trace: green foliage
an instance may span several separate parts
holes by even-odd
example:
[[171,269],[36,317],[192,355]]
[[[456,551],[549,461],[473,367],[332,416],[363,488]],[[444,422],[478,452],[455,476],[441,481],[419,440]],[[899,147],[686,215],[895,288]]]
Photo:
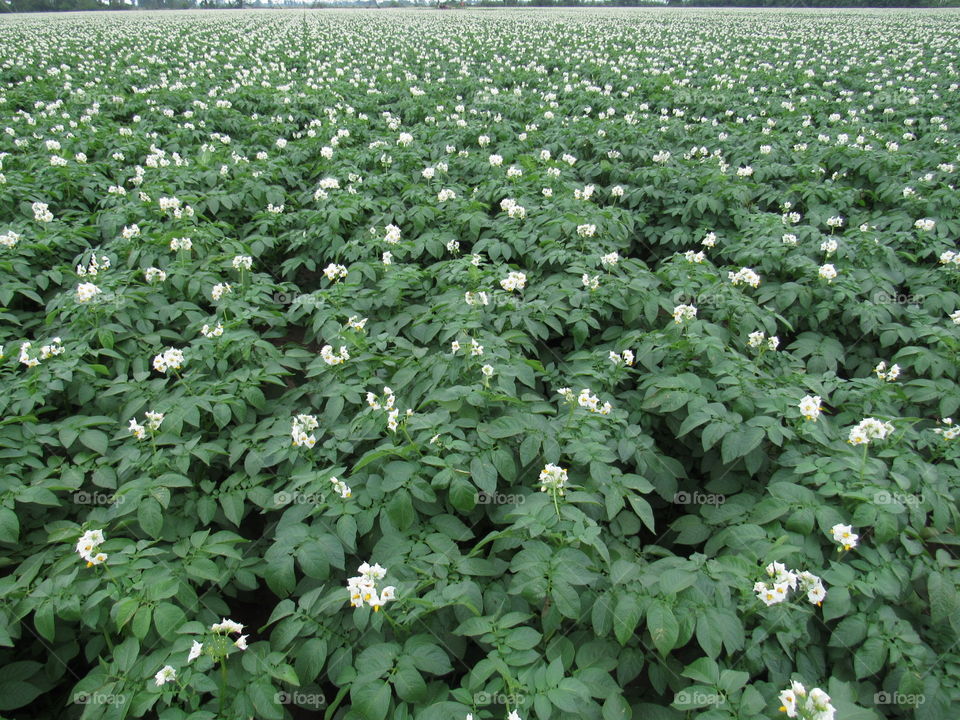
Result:
[[[960,408],[955,245],[960,232],[955,72],[960,23],[948,15],[530,14],[197,14],[3,20],[0,34],[0,271],[0,458],[0,711],[15,717],[209,719],[324,717],[328,720],[535,718],[753,720],[775,716],[792,679],[828,692],[839,720],[941,719],[960,702],[957,450],[947,418]],[[819,606],[812,584],[768,605],[755,589],[773,562],[818,576],[827,593]],[[363,562],[382,566],[380,606],[347,590]],[[859,544],[839,552],[834,526],[851,525]],[[849,433],[866,418],[877,419],[867,444]],[[231,618],[244,633],[210,627]]]

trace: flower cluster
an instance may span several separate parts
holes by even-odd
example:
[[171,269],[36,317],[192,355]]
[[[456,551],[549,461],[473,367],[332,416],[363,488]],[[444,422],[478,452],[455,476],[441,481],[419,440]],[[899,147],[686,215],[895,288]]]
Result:
[[894,381],[899,377],[900,371],[900,367],[898,364],[894,364],[887,370],[886,362],[882,361],[875,367],[874,372],[881,381],[890,382]]
[[525,218],[526,214],[525,208],[517,203],[514,199],[508,198],[504,198],[500,204],[501,210],[507,213],[509,217],[521,219]]
[[315,445],[317,438],[309,432],[318,428],[320,424],[314,415],[301,414],[294,417],[291,428],[292,445],[297,447],[304,446],[311,448]]
[[129,421],[129,431],[139,440],[144,439],[147,435],[147,430],[151,433],[155,432],[159,429],[164,418],[164,414],[148,410],[145,414],[146,420],[146,425],[138,423],[135,418]]
[[748,339],[748,347],[755,348],[761,348],[765,345],[767,349],[773,351],[777,350],[780,341],[777,336],[766,337],[764,331],[756,331],[749,334]]
[[387,570],[377,564],[371,566],[365,562],[358,567],[359,575],[348,579],[347,588],[350,594],[351,607],[362,608],[366,602],[376,613],[387,601],[395,600],[395,587],[387,586],[378,592],[376,582],[384,578]]
[[218,302],[225,294],[227,294],[233,291],[229,283],[218,283],[211,289],[211,299]]
[[560,496],[564,496],[564,488],[568,479],[568,474],[567,470],[559,466],[552,464],[547,464],[539,474],[540,491],[545,492],[549,491]]
[[601,405],[599,399],[589,388],[583,388],[576,397],[570,388],[561,388],[557,391],[566,401],[571,404],[575,402],[580,406],[586,408],[588,411],[602,415],[609,415],[612,410],[611,404],[608,401]]
[[852,445],[865,445],[874,439],[883,440],[894,431],[894,426],[889,422],[885,422],[872,418],[865,418],[857,425],[851,429],[848,438],[848,442]]
[[807,395],[802,398],[798,406],[805,419],[815,421],[818,419],[822,411],[820,396],[813,396]]
[[57,355],[63,354],[66,350],[61,346],[61,337],[55,337],[51,340],[51,344],[42,346],[39,358],[30,356],[29,351],[33,344],[28,341],[21,342],[19,356],[19,362],[29,368],[35,367],[39,365],[41,361]]
[[728,274],[728,279],[735,285],[747,284],[755,288],[760,284],[760,277],[750,268],[744,267],[735,273],[731,271]]
[[[391,388],[383,387],[383,404],[375,393],[367,392],[366,399],[369,407],[374,410],[383,410],[387,412],[388,417],[387,424],[388,428],[391,432],[395,432],[399,427],[399,422],[398,420],[400,412],[395,406],[396,399]],[[408,408],[406,412],[407,417],[413,415],[413,410]]]
[[947,440],[951,440],[960,435],[960,425],[954,425],[951,417],[943,418],[942,422],[947,428],[934,428],[933,432],[942,436],[943,439]]
[[489,297],[487,293],[482,291],[476,292],[466,291],[464,298],[467,305],[483,305],[485,306],[489,304]]
[[76,551],[84,561],[87,561],[87,567],[103,564],[108,558],[107,554],[97,551],[98,548],[105,540],[102,529],[90,530],[84,533],[77,542]]
[[622,364],[628,366],[632,366],[635,360],[635,355],[630,349],[624,349],[621,354],[614,351],[609,351],[609,359],[614,365],[618,366]]
[[208,339],[222,336],[224,330],[222,323],[218,321],[216,325],[212,327],[208,324],[204,324],[201,329],[201,334]]
[[526,275],[521,272],[512,271],[508,273],[507,277],[501,280],[500,284],[503,289],[507,291],[521,290],[524,289],[526,282]]
[[163,353],[156,355],[153,359],[153,366],[156,371],[165,373],[171,370],[179,370],[182,366],[185,360],[183,350],[172,348],[167,348]]
[[21,238],[19,234],[11,230],[0,236],[0,245],[9,248],[13,248],[18,243]]
[[251,256],[237,255],[232,259],[232,267],[237,270],[251,270],[253,260]]
[[335,354],[331,345],[326,345],[321,348],[321,357],[326,364],[333,366],[341,364],[350,359],[350,356],[346,347],[347,346],[340,346],[339,350],[339,354]]
[[96,276],[99,271],[108,269],[112,266],[109,257],[103,254],[99,258],[94,254],[91,258],[89,265],[78,264],[76,270],[77,275],[81,277],[90,276]]
[[600,256],[600,261],[603,267],[608,268],[616,266],[620,259],[620,255],[615,251],[604,255]]
[[754,586],[754,591],[759,599],[769,606],[775,605],[787,599],[789,589],[806,593],[808,601],[815,605],[821,605],[827,593],[820,578],[807,571],[796,571],[788,570],[782,563],[774,562],[766,567],[767,575],[773,579],[769,582],[758,581]]
[[682,304],[675,307],[673,311],[673,316],[675,324],[681,324],[686,321],[695,319],[697,315],[697,309],[694,305]]
[[829,283],[839,275],[833,264],[825,264],[820,266],[818,272],[819,277],[825,280]]
[[834,541],[840,544],[842,550],[850,550],[857,546],[859,537],[858,535],[852,532],[852,526],[848,525],[836,524],[831,529]]
[[341,498],[346,499],[352,497],[352,492],[351,488],[337,478],[331,476],[330,481],[335,492],[339,494]]
[[785,712],[788,718],[799,718],[803,720],[834,720],[836,711],[832,705],[830,696],[819,688],[814,688],[808,693],[804,685],[796,681],[791,681],[791,687],[783,691],[778,695],[781,703],[780,711]]
[[75,298],[78,304],[84,304],[90,301],[103,291],[96,285],[92,283],[82,283],[77,286]]
[[336,282],[347,277],[348,271],[345,266],[331,263],[323,271],[324,275],[331,281]]
[[581,277],[582,285],[586,288],[592,291],[599,289],[599,275],[591,276],[585,272]]

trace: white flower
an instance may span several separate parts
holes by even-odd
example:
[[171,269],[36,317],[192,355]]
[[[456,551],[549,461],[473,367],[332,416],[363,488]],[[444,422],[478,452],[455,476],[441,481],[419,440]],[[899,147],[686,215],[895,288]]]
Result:
[[103,553],[98,553],[97,549],[105,540],[102,529],[88,530],[80,537],[75,548],[80,557],[87,562],[87,567],[101,564],[106,561],[107,555]]
[[691,320],[695,318],[697,314],[697,308],[692,305],[682,304],[675,307],[673,311],[673,317],[676,324],[680,324],[687,320]]
[[831,529],[834,541],[838,543],[843,550],[850,550],[857,546],[859,537],[858,535],[853,533],[852,526],[848,525],[836,524]]
[[54,218],[51,212],[49,211],[47,203],[39,202],[34,202],[32,205],[35,221],[47,223],[52,221]]
[[350,594],[351,607],[362,608],[366,602],[376,613],[387,601],[395,600],[395,588],[391,586],[384,587],[382,591],[378,593],[375,582],[384,578],[386,574],[386,569],[381,567],[377,564],[371,566],[367,563],[362,563],[358,569],[358,575],[347,580],[347,589]]
[[[599,275],[591,276],[585,272],[581,277],[582,285],[591,291],[599,289]],[[960,311],[958,311],[958,315],[960,315]]]
[[9,248],[13,248],[21,238],[21,236],[13,231],[11,230],[0,236],[0,245]]
[[821,243],[820,249],[828,255],[829,255],[837,251],[838,245],[837,240],[830,238]]
[[236,622],[229,619],[223,618],[221,622],[213,624],[210,629],[212,632],[220,634],[241,633],[243,629],[244,625]]
[[915,222],[914,226],[918,229],[925,231],[932,231],[935,227],[936,224],[934,220],[927,218],[922,218],[924,219],[919,219]]
[[493,367],[489,364],[485,364],[481,369],[482,374],[487,377],[491,377],[495,372]]
[[615,251],[601,256],[600,259],[602,266],[607,268],[615,266],[619,262],[620,258],[619,254]]
[[247,650],[247,635],[242,635],[233,643],[238,649],[243,650]]
[[865,418],[860,423],[850,430],[848,438],[848,443],[855,445],[868,444],[871,440],[876,439],[883,440],[890,434],[894,432],[894,426],[889,422],[885,422],[872,418]]
[[733,272],[728,272],[728,278],[732,283],[734,285],[747,284],[754,288],[758,287],[761,278],[750,268],[744,267],[735,273]]
[[596,225],[590,224],[582,224],[577,227],[577,232],[580,237],[593,237],[596,232]]
[[345,266],[331,263],[323,270],[324,275],[330,280],[335,282],[348,276],[348,271]]
[[833,264],[825,264],[819,267],[818,273],[820,278],[827,280],[828,283],[837,277],[838,274]]
[[184,355],[182,350],[171,348],[167,348],[164,352],[155,356],[153,360],[153,366],[157,371],[165,373],[169,370],[179,370],[184,361]]
[[526,275],[521,272],[511,271],[506,277],[500,281],[501,287],[508,292],[516,290],[520,290],[524,289],[526,281]]
[[87,303],[102,292],[99,287],[92,283],[82,283],[77,286],[75,298],[77,303],[82,304]]
[[339,354],[334,354],[332,346],[326,345],[321,348],[321,356],[325,363],[332,366],[338,365],[343,363],[350,359],[350,356],[346,346],[340,346],[339,350]]
[[839,216],[834,216],[827,219],[826,223],[828,227],[835,228],[842,227],[845,221],[843,217]]
[[564,488],[568,479],[568,474],[567,470],[559,466],[552,464],[547,464],[540,473],[539,478],[541,492],[554,492],[561,496],[565,495]]
[[391,252],[385,250],[382,255],[382,264],[386,266],[392,264],[392,260],[393,256]]
[[232,289],[229,283],[218,283],[211,289],[211,297],[214,301],[218,301],[226,294],[230,293]]
[[235,270],[251,270],[253,258],[249,256],[237,255],[232,259],[232,265]]
[[218,321],[216,326],[212,327],[208,324],[204,324],[201,329],[201,334],[208,339],[222,336],[224,331],[222,323]]
[[875,367],[874,371],[878,378],[882,381],[892,382],[898,378],[900,373],[900,368],[898,364],[892,365],[889,370],[886,370],[886,361],[882,361]]
[[189,663],[200,656],[202,652],[203,644],[197,641],[193,641],[193,643],[189,652],[187,662]]
[[488,159],[490,165],[494,167],[498,167],[502,165],[503,159],[501,155],[495,154],[491,154]]
[[715,232],[709,232],[700,243],[705,246],[711,248],[715,246],[717,238]]
[[177,251],[181,250],[188,251],[192,249],[192,240],[188,237],[183,238],[172,238],[170,242],[170,249],[173,251]]
[[157,687],[162,686],[168,682],[174,681],[176,677],[176,670],[171,666],[167,665],[155,674],[155,682]]
[[796,235],[787,233],[782,236],[782,243],[786,245],[795,245],[798,243],[798,239]]
[[804,417],[808,420],[816,421],[820,415],[822,410],[820,396],[811,396],[807,395],[802,398],[798,406]]
[[401,231],[399,227],[392,224],[385,226],[386,235],[385,233],[384,241],[390,244],[395,244],[400,242],[401,238]]

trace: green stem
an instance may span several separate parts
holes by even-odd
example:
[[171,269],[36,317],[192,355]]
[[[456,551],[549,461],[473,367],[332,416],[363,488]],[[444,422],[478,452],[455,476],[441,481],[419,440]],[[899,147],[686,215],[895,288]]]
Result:
[[218,700],[219,715],[223,718],[224,701],[226,694],[227,682],[228,678],[226,666],[226,657],[223,657],[220,662],[221,677],[220,684],[220,692]]

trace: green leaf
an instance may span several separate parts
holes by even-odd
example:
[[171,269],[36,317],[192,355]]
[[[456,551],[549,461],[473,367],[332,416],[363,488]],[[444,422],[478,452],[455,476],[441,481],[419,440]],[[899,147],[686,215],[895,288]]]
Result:
[[101,455],[106,455],[109,442],[108,437],[103,431],[92,429],[87,429],[80,432],[79,439],[82,445]]
[[356,711],[363,720],[385,720],[390,706],[391,694],[390,685],[382,680],[373,680],[359,684],[352,684],[350,691],[352,709]]
[[395,672],[391,678],[399,698],[409,702],[419,702],[426,698],[427,686],[411,658],[403,657],[399,661]]
[[264,720],[283,720],[284,712],[278,701],[279,695],[273,685],[266,680],[258,679],[249,684],[246,688],[246,693],[252,703],[257,715]]
[[655,646],[662,656],[666,656],[676,645],[679,634],[679,625],[672,610],[663,602],[655,600],[647,610],[647,627]]
[[625,645],[633,635],[642,615],[642,610],[638,601],[634,594],[627,592],[622,592],[613,611],[613,627],[616,638],[621,645]]
[[41,694],[42,689],[24,680],[0,680],[0,711],[10,711],[25,707],[30,704]]
[[416,518],[416,513],[413,506],[410,494],[406,489],[400,489],[394,493],[386,507],[387,514],[393,524],[401,531],[405,530],[413,524]]
[[151,498],[145,498],[140,501],[137,510],[137,517],[141,527],[145,533],[154,538],[159,538],[162,530],[163,522],[162,509],[159,503],[155,500]]
[[724,436],[721,448],[722,463],[729,464],[734,460],[746,455],[760,444],[765,434],[761,427],[741,426],[741,428],[731,431]]
[[327,641],[323,638],[311,638],[301,646],[295,655],[296,660],[295,665],[298,675],[303,683],[312,683],[320,673],[324,666],[327,654]]
[[56,629],[53,608],[50,602],[45,602],[35,611],[34,624],[39,634],[51,643],[55,640]]
[[154,608],[153,615],[153,620],[157,633],[162,637],[172,637],[177,630],[186,622],[186,614],[177,606],[167,602],[161,602]]
[[131,669],[138,658],[140,651],[140,644],[136,638],[128,637],[120,644],[115,649],[113,654],[117,669],[121,673],[126,673]]
[[0,507],[0,542],[14,544],[19,540],[20,526],[17,514],[12,510],[6,507]]

